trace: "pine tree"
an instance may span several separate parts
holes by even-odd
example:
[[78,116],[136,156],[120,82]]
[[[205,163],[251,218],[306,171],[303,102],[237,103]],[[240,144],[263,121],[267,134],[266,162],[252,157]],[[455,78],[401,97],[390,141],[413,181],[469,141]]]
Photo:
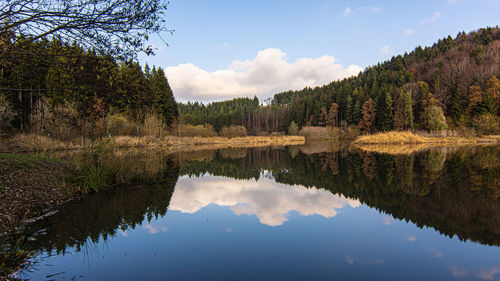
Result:
[[404,128],[404,101],[403,94],[399,91],[395,94],[394,101],[394,109],[393,122],[393,126],[395,130],[403,130]]
[[360,121],[359,122],[359,126],[362,132],[365,133],[372,133],[374,130],[374,126],[376,115],[373,103],[373,100],[370,98],[363,104],[361,114],[362,112],[362,117]]
[[403,128],[406,130],[410,129],[413,130],[414,128],[414,120],[413,107],[413,103],[411,95],[409,92],[405,92],[404,97],[403,95],[404,103],[404,111],[403,109],[404,115]]
[[349,125],[353,123],[353,101],[351,95],[348,95],[346,98],[346,110],[345,108],[346,116],[346,120]]
[[386,92],[384,96],[379,100],[377,108],[377,128],[380,130],[384,131],[388,131],[392,129],[393,127],[393,103],[391,95],[387,92]]
[[327,111],[325,107],[322,107],[321,109],[319,121],[319,126],[323,126],[321,127],[327,126],[328,122],[327,119],[327,117],[328,119],[327,114],[328,116]]
[[468,98],[469,102],[468,103],[467,111],[469,114],[471,116],[482,113],[481,105],[483,102],[483,94],[480,86],[470,86],[469,89],[469,94]]
[[338,110],[339,107],[337,103],[332,103],[332,104],[328,112],[326,125],[332,127],[336,127],[339,125],[338,118],[339,113]]
[[458,87],[457,88],[456,86],[452,88],[451,93],[451,103],[450,110],[451,116],[454,122],[457,123],[461,120],[463,113],[461,103],[461,96]]

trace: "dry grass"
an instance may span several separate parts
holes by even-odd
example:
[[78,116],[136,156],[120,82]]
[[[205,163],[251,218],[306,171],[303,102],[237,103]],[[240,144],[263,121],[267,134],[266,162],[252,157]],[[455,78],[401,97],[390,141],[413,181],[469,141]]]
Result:
[[399,144],[462,144],[460,143],[469,144],[492,143],[496,143],[500,141],[500,136],[497,135],[480,137],[435,137],[418,135],[410,132],[402,132],[392,131],[390,132],[380,133],[358,137],[353,143],[357,145],[378,144],[384,144],[388,145]]
[[[188,151],[209,149],[236,148],[272,146],[300,145],[305,143],[305,138],[301,136],[264,136],[254,137],[254,136],[230,138],[222,137],[181,137],[169,136],[161,138],[150,136],[143,137],[125,136],[117,136],[108,138],[103,139],[109,141],[118,147],[129,148],[163,149],[169,151]],[[20,134],[0,144],[0,152],[25,152],[36,151],[61,150],[82,149],[84,146],[78,143],[65,142],[44,136],[33,134]]]
[[169,151],[189,151],[210,149],[231,148],[260,147],[265,146],[275,146],[298,145],[305,143],[305,138],[300,136],[261,137],[263,136],[256,137],[252,136],[246,137],[227,138],[223,137],[176,137],[170,136],[162,139],[152,138],[124,137],[119,137],[115,138],[115,141],[118,146],[125,147],[143,147],[149,149],[165,149]]
[[52,138],[46,136],[34,134],[19,134],[15,136],[4,142],[0,143],[0,152],[26,152],[37,151],[56,150],[60,150],[77,149],[83,147],[79,144],[70,142],[66,142],[62,141]]

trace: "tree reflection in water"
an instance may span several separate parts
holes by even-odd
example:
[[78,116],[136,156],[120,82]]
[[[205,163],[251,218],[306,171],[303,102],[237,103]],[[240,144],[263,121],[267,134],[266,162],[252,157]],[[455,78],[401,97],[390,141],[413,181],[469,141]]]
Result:
[[[293,207],[281,211],[274,217],[267,217],[258,202],[247,201],[240,205],[226,202],[216,195],[216,189],[210,190],[212,196],[200,205],[188,210],[193,213],[211,203],[217,203],[231,205],[235,214],[256,214],[263,224],[280,225],[284,223],[283,215],[295,208],[302,214],[319,214],[329,217],[339,204],[356,205],[358,201],[400,220],[411,221],[419,227],[432,227],[444,235],[496,246],[500,246],[500,150],[499,146],[469,148],[451,152],[437,149],[419,153],[394,155],[366,152],[341,145],[329,145],[324,149],[313,147],[234,149],[185,153],[166,155],[159,152],[122,153],[116,157],[129,157],[130,171],[121,171],[129,174],[140,171],[141,177],[134,186],[121,188],[113,191],[97,193],[66,205],[55,215],[29,226],[17,247],[26,251],[63,253],[71,248],[80,251],[86,244],[109,239],[121,231],[135,228],[142,223],[166,214],[179,177],[202,177],[207,174],[241,180],[260,179],[265,173],[273,181],[285,185],[296,185],[288,192],[297,193],[301,189],[311,190],[311,198],[324,191],[336,196],[321,203],[331,204],[332,210],[326,211],[316,209]],[[180,202],[195,194],[188,192],[182,200],[172,205],[173,209],[182,210]],[[230,195],[232,201],[244,200],[238,195]],[[296,196],[292,205],[307,197]],[[256,192],[260,190],[254,184],[248,187]],[[303,204],[312,204],[309,200]]]

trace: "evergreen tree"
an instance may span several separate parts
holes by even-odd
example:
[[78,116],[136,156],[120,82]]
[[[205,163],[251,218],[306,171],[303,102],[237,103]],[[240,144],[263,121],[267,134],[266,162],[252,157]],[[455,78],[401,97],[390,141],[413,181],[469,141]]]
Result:
[[339,125],[338,118],[339,113],[338,110],[339,107],[337,103],[332,103],[332,104],[328,112],[326,125],[332,127],[336,127]]
[[451,95],[451,106],[450,110],[451,116],[454,122],[457,123],[461,120],[463,113],[461,103],[461,96],[458,87],[454,86],[456,87],[452,88]]
[[409,92],[405,92],[404,96],[404,117],[403,128],[406,130],[410,129],[413,130],[414,128],[414,122],[413,107],[413,103],[411,95]]
[[373,100],[370,98],[363,104],[362,109],[362,117],[360,121],[359,122],[359,126],[362,132],[365,133],[372,133],[374,130],[375,121],[376,115],[373,103]]
[[384,96],[379,100],[377,108],[377,129],[384,131],[388,131],[392,129],[393,127],[393,103],[391,95],[387,92],[386,92]]

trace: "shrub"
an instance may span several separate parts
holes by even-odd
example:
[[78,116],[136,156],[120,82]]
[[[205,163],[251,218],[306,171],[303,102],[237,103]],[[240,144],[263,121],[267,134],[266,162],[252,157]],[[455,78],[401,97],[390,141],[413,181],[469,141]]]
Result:
[[306,137],[306,139],[329,139],[331,135],[330,134],[330,129],[329,129],[325,127],[321,127],[305,126],[299,131],[299,135]]
[[289,135],[297,135],[299,131],[298,126],[294,121],[292,121],[289,126],[289,127],[288,131]]
[[492,114],[486,113],[487,114],[482,114],[476,117],[472,120],[472,122],[477,131],[478,134],[483,135],[489,134],[493,134],[497,133],[500,129],[500,122],[498,117]]
[[154,113],[148,113],[150,114],[146,114],[142,130],[144,136],[155,137],[159,137],[159,138],[163,137],[168,134],[167,133],[167,126],[161,117]]
[[134,132],[135,126],[136,128],[135,124],[127,119],[127,117],[121,114],[110,114],[107,118],[106,122],[107,132],[108,135],[115,136],[128,135]]
[[2,130],[3,126],[4,128],[8,126],[11,120],[15,117],[15,113],[12,107],[4,95],[0,95],[0,140],[2,137]]
[[221,129],[220,136],[226,137],[228,138],[239,137],[243,137],[247,136],[246,128],[242,126],[238,126],[232,125],[229,127],[224,127]]
[[179,125],[176,129],[176,134],[182,137],[212,137],[217,136],[217,134],[214,129],[212,125],[208,124],[204,124],[206,125],[200,125],[196,126],[190,125]]

